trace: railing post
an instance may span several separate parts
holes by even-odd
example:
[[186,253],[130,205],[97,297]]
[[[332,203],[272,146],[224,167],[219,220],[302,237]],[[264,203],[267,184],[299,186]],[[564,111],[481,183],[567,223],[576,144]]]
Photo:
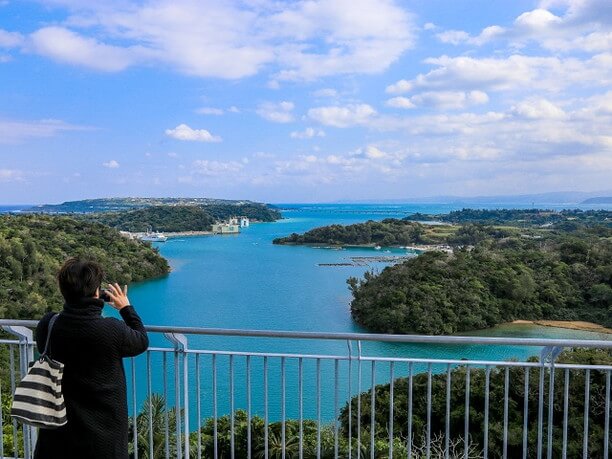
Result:
[[[15,336],[19,339],[19,364],[20,374],[22,378],[26,375],[29,367],[29,363],[34,359],[34,355],[33,351],[34,343],[33,332],[28,328],[21,326],[3,326],[2,329],[7,332]],[[24,458],[29,459],[33,457],[33,453],[36,442],[36,429],[23,423]]]
[[554,402],[554,390],[555,372],[554,365],[557,358],[563,350],[563,347],[554,346],[548,346],[541,350],[541,364],[544,365],[548,359],[549,363],[549,383],[548,406],[547,446],[547,459],[552,459],[553,441],[553,432],[554,426],[553,422],[554,408],[553,404]]
[[[183,413],[184,435],[183,452],[182,456],[186,459],[189,459],[190,452],[189,437],[189,414],[188,361],[187,355],[188,343],[186,336],[179,333],[164,333],[165,338],[173,344],[175,351],[176,362],[180,362],[180,356],[182,353],[182,359],[183,381],[182,387],[183,393]],[[180,419],[180,403],[179,388],[180,384],[178,370],[178,365],[175,369],[176,375],[175,384],[176,404],[177,414],[176,412],[177,419]],[[180,453],[180,437],[177,444]],[[177,437],[180,433],[179,428],[177,430]]]

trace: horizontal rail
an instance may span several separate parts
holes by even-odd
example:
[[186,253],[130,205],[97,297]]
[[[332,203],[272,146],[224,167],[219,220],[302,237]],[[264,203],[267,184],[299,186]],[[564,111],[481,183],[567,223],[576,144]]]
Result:
[[[192,327],[158,326],[146,326],[147,331],[159,333],[178,333],[188,335],[249,337],[266,338],[283,338],[317,340],[368,341],[422,344],[472,344],[495,345],[540,346],[565,347],[576,347],[612,349],[612,334],[610,340],[554,339],[459,336],[417,335],[387,334],[355,333],[315,332],[293,331],[253,330]],[[0,319],[0,326],[23,326],[32,328],[37,325],[37,320],[14,320]]]

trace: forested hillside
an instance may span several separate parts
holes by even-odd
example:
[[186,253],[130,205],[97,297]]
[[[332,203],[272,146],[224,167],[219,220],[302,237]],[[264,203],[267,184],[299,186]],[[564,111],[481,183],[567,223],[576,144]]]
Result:
[[517,319],[585,320],[612,328],[612,229],[600,228],[596,231],[564,234],[544,239],[528,239],[517,237],[497,239],[489,238],[477,243],[473,249],[456,250],[451,254],[439,252],[428,252],[397,265],[386,268],[378,275],[367,273],[362,280],[352,278],[348,281],[353,294],[351,309],[354,320],[372,331],[390,333],[447,334],[485,328]]
[[45,311],[61,309],[63,303],[55,277],[58,269],[65,259],[79,255],[87,256],[95,259],[102,264],[107,274],[107,280],[126,283],[152,278],[168,273],[169,267],[166,260],[150,245],[122,237],[116,230],[103,225],[61,216],[36,215],[0,215],[0,316],[21,319],[39,318]]
[[77,217],[90,221],[97,222],[123,231],[138,232],[144,232],[149,230],[167,232],[194,231],[209,231],[214,220],[212,216],[203,208],[198,206],[154,206],[130,211],[96,213],[81,215]]
[[453,211],[446,214],[430,214],[416,213],[406,217],[405,220],[412,221],[437,221],[456,224],[475,223],[493,225],[509,225],[521,227],[539,225],[549,225],[557,228],[568,229],[572,227],[601,225],[612,226],[612,211],[606,210],[563,210],[559,211],[536,209],[473,209],[465,208],[461,210]]

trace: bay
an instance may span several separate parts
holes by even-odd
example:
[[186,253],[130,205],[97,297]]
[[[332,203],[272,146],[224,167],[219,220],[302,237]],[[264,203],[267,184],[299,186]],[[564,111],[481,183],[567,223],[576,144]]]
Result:
[[[400,255],[416,256],[409,251],[397,249],[376,250],[360,248],[341,250],[295,246],[276,246],[271,243],[274,238],[328,224],[347,224],[387,218],[401,218],[413,212],[440,213],[463,207],[450,205],[336,205],[283,205],[283,219],[273,223],[255,223],[238,235],[175,238],[156,246],[172,265],[172,272],[166,277],[132,285],[130,296],[146,324],[241,329],[333,332],[365,332],[351,320],[349,306],[351,297],[346,281],[349,276],[362,276],[368,270],[383,270],[386,264],[373,262],[365,266],[319,266],[323,264],[347,263],[354,256]],[[363,342],[362,355],[397,357],[494,360],[523,359],[539,353],[540,349],[531,347],[421,345]],[[193,349],[346,356],[349,351],[348,342],[224,337],[203,337],[189,336],[189,346]],[[305,417],[316,418],[319,407],[322,421],[330,422],[336,414],[335,369],[332,361],[320,360],[320,397],[317,393],[317,360],[305,359],[303,363]],[[230,370],[234,375],[233,408],[246,408],[246,358],[220,355],[216,358],[218,414],[229,413],[232,405]],[[544,327],[510,325],[473,333],[477,335],[602,339],[608,337],[593,333]],[[282,412],[281,359],[271,358],[267,361],[269,418],[279,420]],[[286,415],[294,418],[298,416],[299,400],[298,387],[299,359],[285,359]],[[351,379],[347,361],[341,361],[338,368],[338,406],[342,405],[360,390],[356,363],[351,364]],[[202,418],[211,416],[213,406],[212,379],[212,356],[202,355],[200,361],[201,392],[200,397]],[[262,358],[253,358],[250,363],[253,413],[264,415],[264,363]],[[163,392],[163,363],[159,355],[152,355],[153,392]],[[138,398],[140,403],[146,394],[144,359],[137,362]],[[379,363],[373,373],[377,384],[390,379],[390,365]],[[174,393],[173,359],[168,359],[166,370],[168,394]],[[369,362],[362,365],[362,391],[368,387],[372,379],[372,369]],[[190,359],[190,396],[195,400],[195,361]],[[406,376],[408,365],[397,365],[393,376]],[[152,341],[156,346],[169,345],[161,336],[153,336]],[[414,365],[413,371],[426,371],[425,365]],[[445,371],[445,366],[434,366],[433,372]],[[352,342],[352,354],[357,353],[357,343]]]

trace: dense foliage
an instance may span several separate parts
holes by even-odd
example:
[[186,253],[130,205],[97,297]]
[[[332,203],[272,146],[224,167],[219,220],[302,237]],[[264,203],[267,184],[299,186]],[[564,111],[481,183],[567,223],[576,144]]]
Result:
[[604,225],[612,228],[612,211],[604,210],[565,210],[559,211],[535,209],[465,209],[437,215],[416,213],[404,218],[408,221],[436,221],[459,224],[467,223],[494,224],[507,224],[516,226],[547,225],[564,228],[564,224],[577,227],[585,226]]
[[243,203],[241,204],[230,205],[212,204],[204,207],[204,210],[217,220],[224,220],[233,216],[245,216],[252,220],[263,222],[272,222],[281,219],[281,213],[277,210],[267,205],[256,203]]
[[301,235],[294,233],[287,237],[274,239],[273,244],[317,244],[340,245],[370,245],[393,246],[433,242],[431,237],[426,236],[426,227],[418,223],[405,221],[397,219],[386,219],[382,221],[373,221],[345,226],[337,224],[313,229]]
[[[470,372],[470,392],[469,427],[470,437],[477,451],[483,450],[486,370],[482,368],[469,368],[460,365],[450,371],[450,439],[455,440],[463,437],[465,417],[466,373]],[[507,458],[522,457],[525,387],[525,368],[513,367],[508,370],[508,431]],[[569,380],[568,433],[567,457],[582,457],[585,389],[585,371],[571,371]],[[489,384],[490,390],[489,397],[488,440],[490,457],[502,457],[503,446],[505,369],[497,367],[490,370]],[[589,457],[603,457],[606,377],[604,371],[591,371],[589,393]],[[412,420],[413,446],[422,447],[427,421],[428,373],[420,373],[413,376],[412,387]],[[447,384],[446,371],[431,375],[431,436],[439,438],[445,436]],[[527,424],[528,440],[528,458],[537,457],[539,386],[540,369],[531,368],[527,395],[529,411]],[[394,381],[393,418],[394,437],[407,442],[409,378],[399,378]],[[563,418],[564,370],[555,369],[553,399],[553,457],[561,457],[561,434]],[[376,437],[383,441],[389,436],[390,384],[376,385],[374,430]],[[560,354],[558,363],[576,363],[592,365],[612,365],[612,353],[601,350],[577,349]],[[369,430],[371,423],[371,392],[361,393],[361,426]],[[358,397],[351,399],[351,409],[353,436],[356,436],[358,422],[356,418]],[[545,404],[544,413],[548,411],[549,371],[544,371],[544,377],[546,382],[543,399]],[[348,432],[348,404],[343,408],[340,418],[343,432]],[[543,445],[546,452],[547,422],[546,416],[543,434]]]
[[394,266],[386,268],[377,276],[367,272],[363,280],[352,278],[348,281],[353,294],[351,309],[353,317],[358,323],[373,331],[392,333],[446,334],[489,327],[517,319],[585,320],[612,327],[612,251],[611,230],[601,230],[607,237],[589,233],[569,234],[547,239],[526,239],[518,237],[484,240],[471,249],[456,250],[453,254],[429,252]]
[[101,212],[133,210],[150,206],[157,206],[166,205],[170,206],[185,205],[189,206],[193,205],[197,206],[220,205],[242,205],[247,204],[264,205],[246,200],[233,200],[210,198],[182,198],[176,197],[154,198],[129,197],[125,198],[104,198],[69,201],[59,204],[46,204],[33,207],[31,210],[38,212],[63,213],[82,213]]
[[209,231],[214,220],[204,208],[197,206],[153,206],[130,211],[97,213],[89,214],[78,217],[104,224],[122,231],[138,232],[153,231],[171,232],[190,231]]
[[117,231],[101,224],[92,223],[61,216],[47,216],[46,215],[0,215],[0,317],[8,317],[16,319],[26,319],[39,318],[45,311],[61,309],[63,303],[55,277],[59,267],[68,257],[80,255],[93,258],[102,264],[107,274],[107,280],[122,283],[138,281],[166,274],[170,270],[167,262],[150,245],[122,237]]
[[71,215],[77,218],[100,223],[123,231],[138,232],[152,231],[170,232],[193,231],[211,231],[211,225],[216,221],[222,221],[234,216],[244,216],[257,221],[274,221],[281,217],[278,211],[261,204],[212,204],[207,206],[191,205],[160,205],[144,207],[136,209],[113,212],[99,212]]

